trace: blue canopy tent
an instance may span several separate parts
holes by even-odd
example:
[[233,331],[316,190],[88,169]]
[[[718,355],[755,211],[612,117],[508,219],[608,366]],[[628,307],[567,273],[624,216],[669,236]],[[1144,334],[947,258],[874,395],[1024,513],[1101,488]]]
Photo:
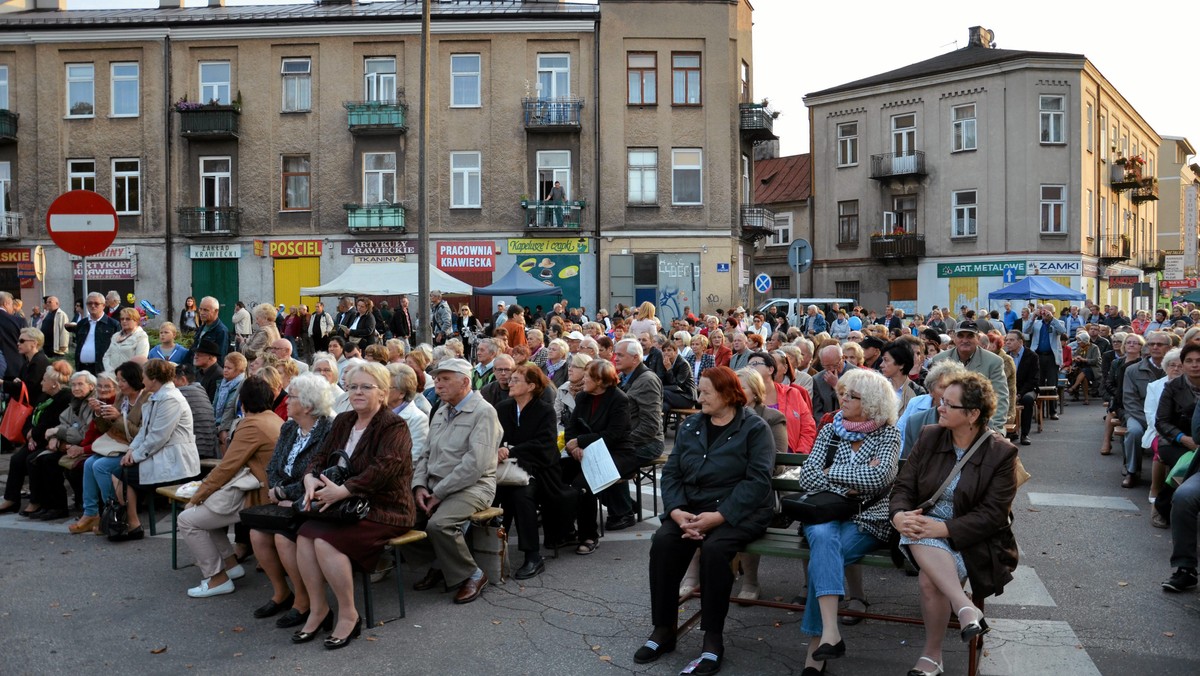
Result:
[[1021,300],[1034,299],[1057,300],[1085,300],[1087,297],[1085,293],[1073,290],[1048,278],[1036,275],[1031,275],[1015,283],[996,291],[989,293],[988,297],[989,301],[1004,300]]
[[562,289],[551,284],[547,281],[542,281],[520,268],[519,264],[514,264],[510,270],[492,284],[484,287],[473,287],[474,294],[478,295],[501,296],[528,296],[532,295],[547,296],[563,296]]

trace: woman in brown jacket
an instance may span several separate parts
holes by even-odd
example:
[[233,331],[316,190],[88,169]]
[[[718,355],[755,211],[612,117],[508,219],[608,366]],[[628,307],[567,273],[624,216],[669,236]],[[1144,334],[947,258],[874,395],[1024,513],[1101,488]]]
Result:
[[[988,630],[982,611],[974,606],[963,590],[963,581],[969,578],[973,593],[983,597],[1001,594],[1017,564],[1018,553],[1011,525],[1011,506],[1016,490],[1014,471],[1017,448],[986,428],[997,400],[988,379],[974,372],[949,377],[939,404],[938,426],[926,426],[894,483],[889,503],[892,523],[901,536],[901,545],[920,570],[922,615],[926,629],[925,649],[909,676],[928,676],[942,673],[942,642],[951,609],[957,614],[964,643]],[[983,441],[940,495],[934,496],[960,460],[983,435]]]
[[[336,508],[339,502],[352,496],[369,499],[370,510],[362,520],[350,523],[316,520],[305,521],[298,532],[297,563],[310,599],[309,617],[303,628],[292,635],[293,643],[304,643],[315,639],[319,630],[332,630],[324,644],[327,649],[341,649],[360,634],[362,622],[355,607],[353,569],[373,571],[386,543],[413,528],[415,515],[412,481],[413,470],[410,434],[406,422],[386,406],[391,379],[386,367],[370,362],[351,368],[345,376],[351,410],[337,416],[322,448],[315,454],[304,481],[305,494],[302,507],[322,510]],[[339,451],[349,457],[349,478],[340,486],[321,473],[333,464],[345,465],[345,458],[330,459]],[[336,627],[323,589],[327,582],[335,595],[339,609]]]

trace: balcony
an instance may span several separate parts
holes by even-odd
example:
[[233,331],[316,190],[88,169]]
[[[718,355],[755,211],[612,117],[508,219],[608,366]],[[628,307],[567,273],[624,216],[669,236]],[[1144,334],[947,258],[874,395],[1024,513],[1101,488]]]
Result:
[[1156,272],[1164,269],[1165,264],[1165,260],[1163,252],[1155,250],[1144,250],[1138,253],[1138,267],[1146,272]]
[[1109,235],[1101,237],[1097,253],[1100,264],[1106,266],[1115,264],[1127,260],[1131,257],[1131,250],[1130,241],[1128,237],[1124,235],[1118,236]]
[[743,103],[739,105],[740,129],[743,138],[753,143],[757,143],[779,139],[773,132],[773,124],[776,114],[767,107],[761,104],[749,103]]
[[179,217],[179,232],[185,237],[234,237],[240,235],[240,220],[242,213],[242,209],[235,207],[181,207],[176,210]]
[[2,212],[2,221],[0,221],[0,240],[21,240],[21,224],[23,219],[21,214],[17,212]]
[[357,135],[377,135],[402,134],[406,132],[406,104],[394,101],[349,101],[343,103],[343,107],[348,111],[348,128],[351,133]]
[[581,230],[581,212],[586,206],[586,201],[582,200],[559,203],[552,203],[547,201],[521,200],[520,205],[524,212],[525,228],[530,234],[555,235],[564,230],[577,231]]
[[751,243],[758,241],[774,234],[775,214],[772,209],[759,205],[742,205],[740,212],[741,238]]
[[1128,165],[1118,159],[1118,163],[1114,163],[1110,168],[1110,186],[1112,190],[1119,193],[1128,190],[1134,189],[1139,187],[1141,183],[1141,175],[1140,168],[1135,165]]
[[907,153],[890,153],[871,155],[871,178],[877,180],[886,180],[911,177],[922,177],[927,175],[924,151],[914,151]]
[[1157,178],[1143,178],[1139,185],[1132,191],[1131,200],[1134,204],[1140,204],[1146,202],[1159,200],[1159,187]]
[[343,208],[347,211],[347,228],[351,233],[362,234],[375,232],[390,233],[405,233],[405,209],[403,205],[383,202],[374,205],[362,206],[358,204],[344,204]]
[[557,97],[555,98],[526,98],[522,99],[524,125],[527,132],[579,132],[581,127],[581,113],[584,99],[577,97]]
[[17,138],[18,124],[19,114],[6,109],[0,109],[0,144],[16,142]]
[[183,137],[198,141],[215,140],[231,140],[238,139],[240,111],[237,107],[229,105],[201,105],[193,108],[177,109],[180,115],[180,133]]
[[914,259],[926,256],[925,239],[924,234],[906,233],[895,234],[875,235],[871,236],[870,251],[871,257],[887,262],[895,260]]

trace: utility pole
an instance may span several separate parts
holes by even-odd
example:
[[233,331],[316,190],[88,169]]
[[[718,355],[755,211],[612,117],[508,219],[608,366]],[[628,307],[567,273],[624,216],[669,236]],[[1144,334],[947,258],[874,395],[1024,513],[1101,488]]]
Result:
[[430,30],[431,16],[431,0],[422,0],[422,20],[420,73],[421,87],[419,101],[420,110],[419,117],[420,131],[418,141],[418,248],[417,255],[419,284],[418,289],[418,307],[425,310],[417,313],[420,325],[415,328],[418,342],[431,341],[430,327],[431,313],[429,302],[430,285],[429,264],[433,259],[429,256],[428,201],[426,178],[426,152],[430,126],[428,111],[430,83],[429,72]]

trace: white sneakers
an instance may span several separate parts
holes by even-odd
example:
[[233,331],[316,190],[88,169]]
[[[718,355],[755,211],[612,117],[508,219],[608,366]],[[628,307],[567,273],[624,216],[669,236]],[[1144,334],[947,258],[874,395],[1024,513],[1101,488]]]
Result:
[[[187,593],[189,597],[196,598],[205,598],[220,595],[233,593],[235,589],[232,579],[227,580],[225,583],[210,588],[209,584],[210,578],[202,580],[199,586],[189,589]],[[229,571],[231,579],[233,576],[232,571]],[[244,570],[241,574],[244,575]]]

